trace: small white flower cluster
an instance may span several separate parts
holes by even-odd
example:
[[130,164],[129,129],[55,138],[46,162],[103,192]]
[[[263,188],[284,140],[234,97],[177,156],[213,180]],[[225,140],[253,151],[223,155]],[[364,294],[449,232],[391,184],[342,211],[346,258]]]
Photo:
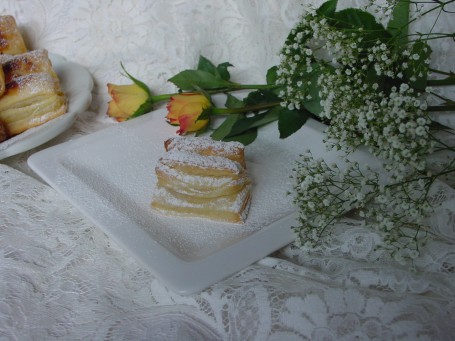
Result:
[[427,233],[424,225],[419,223],[432,211],[425,194],[434,180],[434,176],[414,174],[404,181],[382,186],[379,174],[367,166],[360,167],[358,163],[345,160],[347,167],[341,170],[337,164],[329,165],[322,159],[315,159],[309,151],[296,162],[296,167],[293,174],[294,186],[292,194],[294,203],[299,209],[299,225],[293,228],[296,233],[296,244],[308,250],[314,250],[330,242],[331,227],[347,212],[355,210],[359,216],[373,228],[382,233],[383,245],[377,245],[389,250],[392,255],[398,260],[403,261],[416,258],[422,246],[426,241]]
[[389,176],[387,184],[381,183],[379,174],[366,166],[362,167],[346,158],[346,170],[342,170],[336,165],[328,165],[322,160],[315,160],[310,153],[301,156],[294,170],[293,200],[300,213],[298,226],[293,228],[297,235],[296,243],[305,248],[314,248],[330,241],[331,226],[348,211],[355,210],[364,221],[382,233],[384,244],[399,260],[416,258],[427,233],[422,222],[433,210],[427,199],[428,190],[436,177],[425,173],[427,156],[434,150],[435,144],[430,128],[431,121],[427,112],[426,97],[431,90],[415,90],[420,79],[425,79],[429,69],[429,51],[424,43],[417,42],[413,45],[390,49],[389,42],[361,28],[344,30],[334,27],[314,10],[310,8],[289,36],[282,50],[277,82],[283,89],[279,95],[282,100],[281,105],[291,110],[308,110],[329,124],[325,141],[328,147],[342,151],[346,156],[360,146],[367,146],[372,154],[380,159]]
[[[330,123],[327,132],[327,141],[330,147],[349,152],[361,145],[367,146],[372,154],[384,161],[387,170],[392,171],[397,176],[404,173],[408,167],[415,168],[421,171],[425,170],[425,158],[434,149],[434,142],[430,137],[430,127],[431,121],[425,111],[425,104],[414,97],[413,91],[407,84],[402,83],[399,90],[393,87],[387,97],[381,92],[377,93],[373,92],[365,93],[363,102],[353,107],[352,102],[360,100],[356,97],[360,89],[350,89],[342,77],[324,75],[323,85],[321,89],[324,99],[324,109],[321,113],[321,117],[329,119]],[[332,85],[339,84],[340,91],[346,91],[343,96],[332,96],[328,87],[329,81]]]
[[384,186],[378,184],[372,187],[373,191],[370,193],[374,199],[367,206],[365,203],[365,210],[361,211],[361,215],[374,227],[382,233],[384,243],[383,247],[389,249],[396,259],[404,263],[407,258],[414,259],[417,257],[422,246],[426,243],[428,235],[427,227],[423,222],[428,215],[433,212],[433,208],[428,201],[427,195],[429,188],[434,181],[435,176],[423,174],[416,172],[407,176],[403,181],[394,183]]
[[391,15],[394,8],[398,3],[399,0],[387,0],[383,1],[371,0],[367,0],[369,1],[364,2],[363,10],[367,11],[371,13],[376,17],[378,21],[383,22],[389,20]]
[[[361,4],[361,8],[366,11],[372,13],[376,17],[378,22],[384,23],[389,21],[392,15],[394,8],[399,4],[399,0],[384,0],[380,1],[376,0],[369,0],[363,2],[363,7]],[[426,2],[412,2],[412,5],[410,13],[410,19],[419,17],[422,13]]]
[[322,159],[315,159],[309,151],[296,161],[293,178],[295,183],[292,194],[294,203],[299,209],[299,217],[300,227],[293,227],[297,234],[296,244],[309,248],[314,248],[320,245],[322,241],[326,242],[330,240],[330,226],[342,215],[355,208],[363,208],[378,179],[378,175],[369,170],[362,171],[357,163],[350,163],[347,169],[342,170],[335,164],[329,165]]
[[[420,55],[413,52],[412,46],[400,51],[396,49],[392,50],[380,39],[366,42],[371,37],[363,29],[343,31],[328,24],[327,19],[320,17],[313,10],[305,15],[291,34],[281,53],[281,61],[278,71],[278,82],[284,89],[279,94],[283,101],[282,105],[291,110],[300,109],[313,101],[318,100],[322,111],[317,115],[331,124],[327,132],[327,139],[330,147],[349,152],[361,145],[367,145],[373,154],[388,162],[388,170],[396,169],[399,174],[408,166],[421,170],[425,169],[425,156],[432,151],[434,144],[430,136],[430,120],[426,112],[425,93],[416,92],[405,80],[405,74],[413,75],[408,81],[416,81],[418,77],[424,77],[427,70],[421,70]],[[394,85],[388,87],[383,86],[384,82]],[[428,64],[429,60],[421,61]]]

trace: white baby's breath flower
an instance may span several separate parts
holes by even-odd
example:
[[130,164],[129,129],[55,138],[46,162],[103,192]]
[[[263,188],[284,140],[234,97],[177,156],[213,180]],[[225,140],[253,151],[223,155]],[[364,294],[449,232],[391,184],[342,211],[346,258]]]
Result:
[[[408,237],[401,229],[407,224],[416,224],[432,210],[425,196],[417,198],[415,193],[426,192],[427,178],[420,178],[427,166],[427,156],[433,151],[435,144],[431,134],[427,98],[434,89],[413,90],[416,81],[428,76],[429,57],[420,57],[426,46],[417,53],[412,43],[406,49],[397,49],[388,42],[380,39],[372,41],[367,29],[344,31],[333,25],[327,25],[331,21],[321,16],[313,9],[306,12],[294,31],[295,39],[288,42],[281,52],[277,83],[285,89],[278,94],[285,107],[296,109],[307,107],[308,102],[319,101],[321,111],[314,115],[329,123],[324,140],[327,148],[337,150],[344,156],[347,170],[343,171],[334,165],[326,165],[323,160],[314,160],[310,154],[302,158],[296,170],[296,180],[294,202],[299,208],[300,215],[299,226],[294,229],[304,245],[313,247],[330,238],[331,227],[340,216],[353,209],[361,209],[361,217],[368,220],[368,224],[384,234],[384,244],[393,249]],[[385,176],[349,161],[348,156],[360,146],[364,146],[381,161],[389,184],[378,181]],[[416,255],[394,252],[398,260]],[[411,239],[409,245],[416,250],[419,242]],[[418,173],[420,181],[412,181]]]

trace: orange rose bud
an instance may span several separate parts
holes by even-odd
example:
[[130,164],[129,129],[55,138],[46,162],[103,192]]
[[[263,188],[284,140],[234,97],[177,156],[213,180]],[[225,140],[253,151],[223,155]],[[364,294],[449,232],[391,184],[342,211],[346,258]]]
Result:
[[108,89],[108,93],[112,99],[108,104],[108,108],[107,115],[114,118],[118,121],[124,121],[134,113],[148,98],[148,94],[140,87],[135,84],[125,85],[117,85],[109,83],[107,85]]
[[193,132],[201,130],[209,123],[209,119],[203,119],[197,120],[203,111],[211,106],[209,99],[203,95],[195,93],[186,93],[172,96],[167,106],[168,112],[166,118],[168,122],[173,125],[179,125],[180,127],[177,133],[182,136],[188,132]]

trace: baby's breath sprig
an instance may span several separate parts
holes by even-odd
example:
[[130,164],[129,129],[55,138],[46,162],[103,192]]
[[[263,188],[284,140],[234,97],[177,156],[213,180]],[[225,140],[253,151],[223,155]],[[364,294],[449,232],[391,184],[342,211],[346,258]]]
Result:
[[405,177],[393,178],[386,183],[384,179],[384,175],[366,165],[362,166],[358,163],[346,159],[343,166],[334,163],[330,165],[320,158],[314,158],[309,150],[298,159],[291,178],[294,182],[293,190],[289,193],[293,198],[294,203],[299,210],[299,225],[292,227],[296,233],[296,244],[308,250],[314,250],[325,245],[330,245],[332,228],[346,212],[354,212],[369,226],[380,233],[383,243],[377,247],[387,250],[397,261],[404,262],[409,259],[414,259],[420,254],[420,250],[432,233],[425,223],[425,218],[433,211],[430,195],[430,189],[434,182],[446,173],[455,173],[455,164],[453,160],[445,169],[437,174],[419,172],[416,170]]
[[296,166],[293,170],[294,187],[292,194],[294,203],[300,210],[299,220],[300,226],[294,228],[297,234],[296,244],[309,248],[315,248],[326,242],[330,241],[331,232],[330,228],[338,219],[343,214],[354,209],[363,209],[365,205],[378,186],[379,180],[378,174],[367,167],[363,171],[357,162],[347,163],[347,167],[343,169],[337,164],[328,164],[321,158],[315,159],[309,150],[296,161]]
[[[454,110],[454,100],[440,97],[434,90],[435,86],[455,85],[455,77],[452,71],[443,71],[430,68],[432,51],[427,40],[453,38],[453,33],[435,32],[408,34],[409,24],[420,16],[443,10],[455,0],[437,1],[429,10],[419,2],[404,0],[387,0],[383,8],[376,6],[376,16],[379,10],[393,17],[386,28],[378,22],[373,15],[363,10],[350,8],[337,12],[337,0],[329,0],[318,9],[308,8],[290,34],[281,52],[281,62],[277,70],[277,83],[280,87],[281,106],[290,110],[305,110],[328,125],[325,141],[328,148],[339,150],[346,158],[343,172],[337,165],[328,165],[322,160],[315,160],[310,153],[303,156],[297,162],[293,177],[295,184],[292,195],[300,213],[299,226],[295,227],[298,244],[313,248],[330,241],[331,226],[348,211],[357,210],[367,224],[382,232],[385,247],[398,259],[415,258],[430,231],[424,222],[433,210],[428,195],[429,189],[436,179],[455,171],[453,160],[449,158],[439,173],[429,174],[428,156],[440,151],[455,152],[455,145],[440,137],[439,131],[442,127],[446,133],[453,130],[435,123],[432,119],[432,112]],[[360,146],[365,146],[381,161],[388,180],[385,184],[377,172],[351,161],[347,157]],[[444,79],[431,80],[431,74],[443,75]],[[429,105],[435,99],[442,101],[441,105]]]

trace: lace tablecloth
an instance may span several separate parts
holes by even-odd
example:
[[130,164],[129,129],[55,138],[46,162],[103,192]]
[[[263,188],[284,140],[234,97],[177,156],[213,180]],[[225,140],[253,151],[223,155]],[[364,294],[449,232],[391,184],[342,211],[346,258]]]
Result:
[[[455,334],[455,194],[452,184],[440,183],[434,189],[434,201],[439,205],[431,222],[437,232],[415,264],[415,269],[400,265],[374,249],[378,236],[349,218],[337,226],[333,247],[317,254],[305,253],[290,245],[197,294],[182,296],[171,291],[114,243],[52,188],[42,182],[27,166],[26,159],[36,151],[115,124],[105,116],[107,97],[106,82],[127,83],[120,73],[120,61],[132,73],[148,83],[156,93],[175,90],[166,80],[177,72],[195,65],[200,54],[220,63],[227,60],[236,66],[231,69],[232,78],[242,82],[264,82],[265,70],[278,62],[278,51],[289,30],[297,20],[302,6],[310,1],[284,0],[200,0],[86,1],[28,0],[4,2],[0,5],[1,12],[14,15],[31,48],[45,48],[85,67],[92,73],[95,83],[90,110],[81,114],[72,128],[57,138],[36,149],[0,161],[0,338],[6,340],[84,339],[125,340],[323,340],[451,340]],[[454,47],[449,44],[439,46],[437,64],[453,66]],[[453,22],[450,16],[445,22],[453,32]]]

